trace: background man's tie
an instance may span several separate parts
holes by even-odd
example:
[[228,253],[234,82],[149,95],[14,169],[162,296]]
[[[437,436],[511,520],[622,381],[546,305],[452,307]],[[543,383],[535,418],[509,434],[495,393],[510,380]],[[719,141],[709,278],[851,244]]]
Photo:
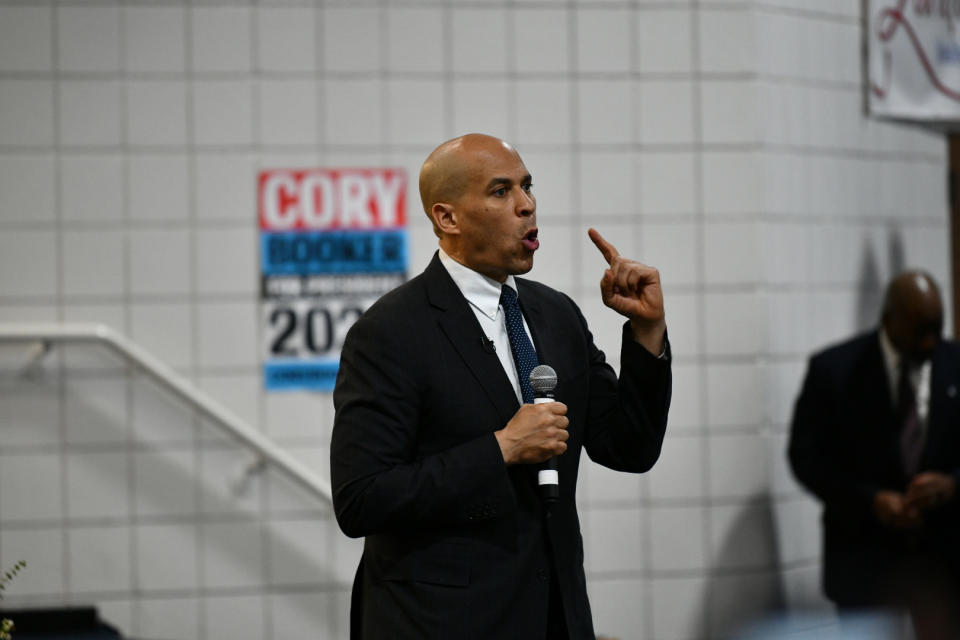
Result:
[[912,476],[917,472],[923,445],[923,434],[917,409],[915,395],[910,378],[910,368],[904,361],[900,368],[900,378],[898,386],[898,416],[900,420],[900,447],[902,460],[905,472],[908,476]]

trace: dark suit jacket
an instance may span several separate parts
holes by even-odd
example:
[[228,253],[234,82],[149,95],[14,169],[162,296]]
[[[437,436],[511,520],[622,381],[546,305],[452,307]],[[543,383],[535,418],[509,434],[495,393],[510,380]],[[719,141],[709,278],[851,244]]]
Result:
[[347,536],[367,538],[353,590],[352,638],[543,638],[550,571],[555,570],[572,638],[594,638],[583,568],[583,545],[574,501],[580,453],[585,447],[593,460],[615,469],[640,472],[650,468],[660,454],[671,390],[670,366],[628,338],[624,341],[620,381],[596,348],[581,313],[568,297],[540,284],[517,278],[519,298],[541,361],[558,371],[557,398],[568,406],[569,430],[568,451],[559,458],[560,498],[547,515],[536,488],[536,468],[526,465],[506,467],[493,432],[504,427],[520,406],[496,354],[483,350],[482,330],[465,299],[436,256],[424,273],[384,296],[353,325],[345,341],[334,399],[336,410],[331,453],[336,519]]
[[[900,590],[904,555],[919,549],[929,553],[956,574],[959,525],[957,499],[929,516],[922,531],[906,534],[881,526],[872,513],[872,498],[879,489],[904,491],[909,482],[900,462],[898,424],[877,331],[873,331],[827,349],[811,358],[806,378],[795,408],[789,446],[789,459],[796,478],[823,503],[823,579],[826,596],[841,606],[873,606],[885,603]],[[931,392],[926,441],[919,469],[951,473],[960,480],[960,345],[943,340],[932,357]]]

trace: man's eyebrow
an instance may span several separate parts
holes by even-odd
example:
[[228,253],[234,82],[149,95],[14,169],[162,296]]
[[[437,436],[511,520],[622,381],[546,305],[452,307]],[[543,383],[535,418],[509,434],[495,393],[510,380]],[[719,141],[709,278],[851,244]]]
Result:
[[[489,181],[488,185],[488,189],[501,185],[509,185],[513,184],[513,179],[506,177],[494,177]],[[532,182],[532,177],[530,174],[526,174],[520,181],[521,184],[527,184]]]

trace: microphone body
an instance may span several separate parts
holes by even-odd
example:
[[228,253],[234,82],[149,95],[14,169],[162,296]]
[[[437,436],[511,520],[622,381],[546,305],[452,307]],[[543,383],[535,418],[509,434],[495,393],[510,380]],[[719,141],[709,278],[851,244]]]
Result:
[[[534,404],[546,403],[555,401],[554,392],[557,382],[557,376],[555,370],[547,365],[539,365],[530,372],[530,383],[535,395]],[[544,463],[544,467],[538,471],[538,484],[540,488],[541,496],[545,503],[551,504],[557,501],[559,497],[559,478],[557,457],[553,456]]]

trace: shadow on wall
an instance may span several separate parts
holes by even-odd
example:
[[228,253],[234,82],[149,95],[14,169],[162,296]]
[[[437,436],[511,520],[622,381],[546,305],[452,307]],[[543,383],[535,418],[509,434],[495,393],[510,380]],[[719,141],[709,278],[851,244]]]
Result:
[[[886,282],[881,279],[875,255],[871,244],[866,241],[861,261],[860,272],[857,282],[857,295],[855,327],[858,332],[871,330],[878,325]],[[887,253],[890,277],[903,271],[906,267],[904,243],[901,231],[894,227],[889,227],[887,238]]]
[[726,526],[721,541],[716,549],[706,588],[709,634],[709,638],[730,638],[747,626],[782,611],[785,603],[780,573],[780,565],[772,500],[769,494],[761,493],[750,498],[746,505],[730,506],[729,522],[723,515],[724,508],[715,508],[713,520],[713,527]]

